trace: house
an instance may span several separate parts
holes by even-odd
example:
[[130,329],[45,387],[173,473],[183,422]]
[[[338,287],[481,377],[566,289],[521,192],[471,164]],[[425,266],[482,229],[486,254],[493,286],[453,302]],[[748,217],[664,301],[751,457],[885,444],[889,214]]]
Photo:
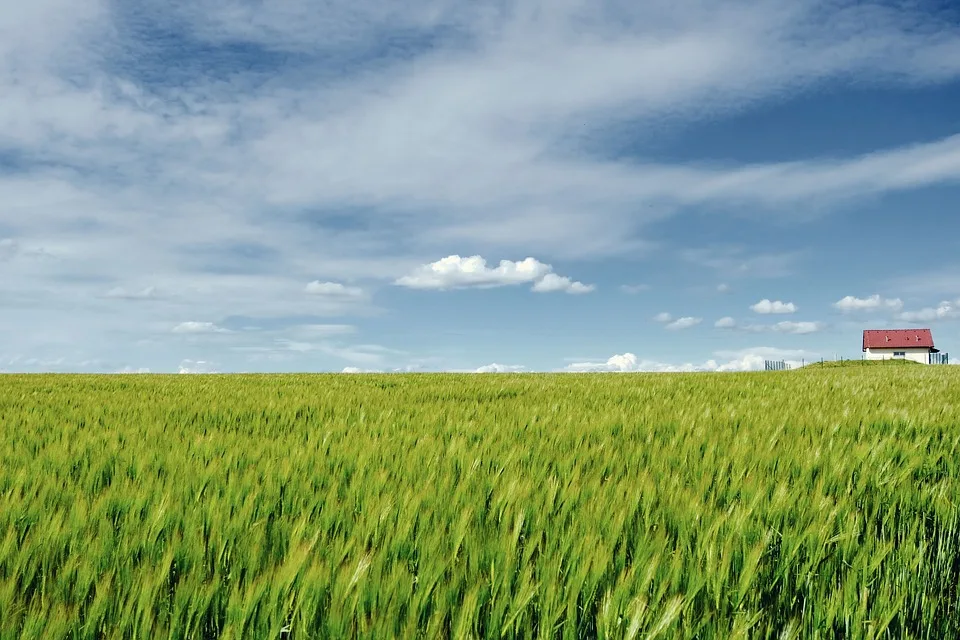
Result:
[[867,360],[905,359],[924,364],[939,363],[939,350],[935,348],[930,329],[893,329],[889,330],[863,330],[863,351]]

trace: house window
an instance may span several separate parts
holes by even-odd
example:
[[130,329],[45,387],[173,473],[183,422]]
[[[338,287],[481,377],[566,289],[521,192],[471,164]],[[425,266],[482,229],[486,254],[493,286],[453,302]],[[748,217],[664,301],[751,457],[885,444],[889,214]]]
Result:
[[893,356],[895,358],[904,358],[905,356],[906,355],[904,351],[894,351]]

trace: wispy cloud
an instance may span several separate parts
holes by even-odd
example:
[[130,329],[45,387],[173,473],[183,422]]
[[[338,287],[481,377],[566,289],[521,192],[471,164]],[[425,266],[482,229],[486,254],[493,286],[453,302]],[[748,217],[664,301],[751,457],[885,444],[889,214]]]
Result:
[[331,282],[322,282],[317,280],[311,282],[306,285],[305,290],[308,294],[333,298],[343,298],[350,299],[363,298],[364,292],[360,287],[347,286],[341,283]]
[[[723,277],[734,278],[778,278],[788,276],[794,273],[797,264],[802,257],[802,253],[794,251],[778,253],[751,253],[746,248],[738,246],[717,246],[719,247],[682,249],[679,253],[680,257],[689,262],[714,271]],[[718,292],[727,294],[730,290],[730,285],[725,283],[718,286]]]
[[817,321],[782,321],[769,324],[747,323],[740,323],[731,317],[725,317],[716,321],[714,325],[716,328],[736,330],[753,333],[777,333],[801,335],[816,333],[824,330],[828,327],[825,323]]
[[172,330],[173,333],[184,334],[198,334],[221,333],[226,333],[229,331],[211,322],[191,321],[186,321],[175,326]]
[[903,307],[903,301],[898,298],[894,298],[890,299],[881,297],[878,293],[865,298],[859,298],[849,295],[844,297],[833,304],[833,307],[844,313],[851,313],[859,311],[873,311],[883,309],[894,311],[900,311]]
[[960,295],[960,264],[947,264],[935,269],[921,270],[894,278],[888,283],[888,288],[892,291],[932,297],[936,296],[951,297]]
[[702,322],[702,318],[688,316],[679,318],[670,322],[665,325],[666,329],[674,331],[691,328],[698,325]]
[[768,325],[750,325],[748,330],[755,331],[769,331],[777,333],[784,333],[802,335],[820,332],[826,328],[827,324],[817,321],[783,321]]

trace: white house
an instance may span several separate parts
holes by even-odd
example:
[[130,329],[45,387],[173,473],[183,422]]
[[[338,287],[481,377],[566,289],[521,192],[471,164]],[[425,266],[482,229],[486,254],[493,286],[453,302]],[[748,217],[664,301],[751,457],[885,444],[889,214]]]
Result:
[[863,330],[863,351],[867,360],[905,359],[924,364],[940,363],[939,350],[935,348],[930,329],[894,329],[890,330]]

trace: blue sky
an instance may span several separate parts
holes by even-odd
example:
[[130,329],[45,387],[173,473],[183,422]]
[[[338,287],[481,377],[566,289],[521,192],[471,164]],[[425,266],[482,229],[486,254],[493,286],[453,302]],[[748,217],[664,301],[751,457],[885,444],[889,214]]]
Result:
[[862,328],[931,326],[940,349],[960,351],[960,219],[960,8],[949,2],[763,2],[521,0],[513,3],[411,0],[407,3],[222,0],[34,0],[0,12],[0,371],[213,371],[736,370],[760,367],[764,358],[859,357]]

